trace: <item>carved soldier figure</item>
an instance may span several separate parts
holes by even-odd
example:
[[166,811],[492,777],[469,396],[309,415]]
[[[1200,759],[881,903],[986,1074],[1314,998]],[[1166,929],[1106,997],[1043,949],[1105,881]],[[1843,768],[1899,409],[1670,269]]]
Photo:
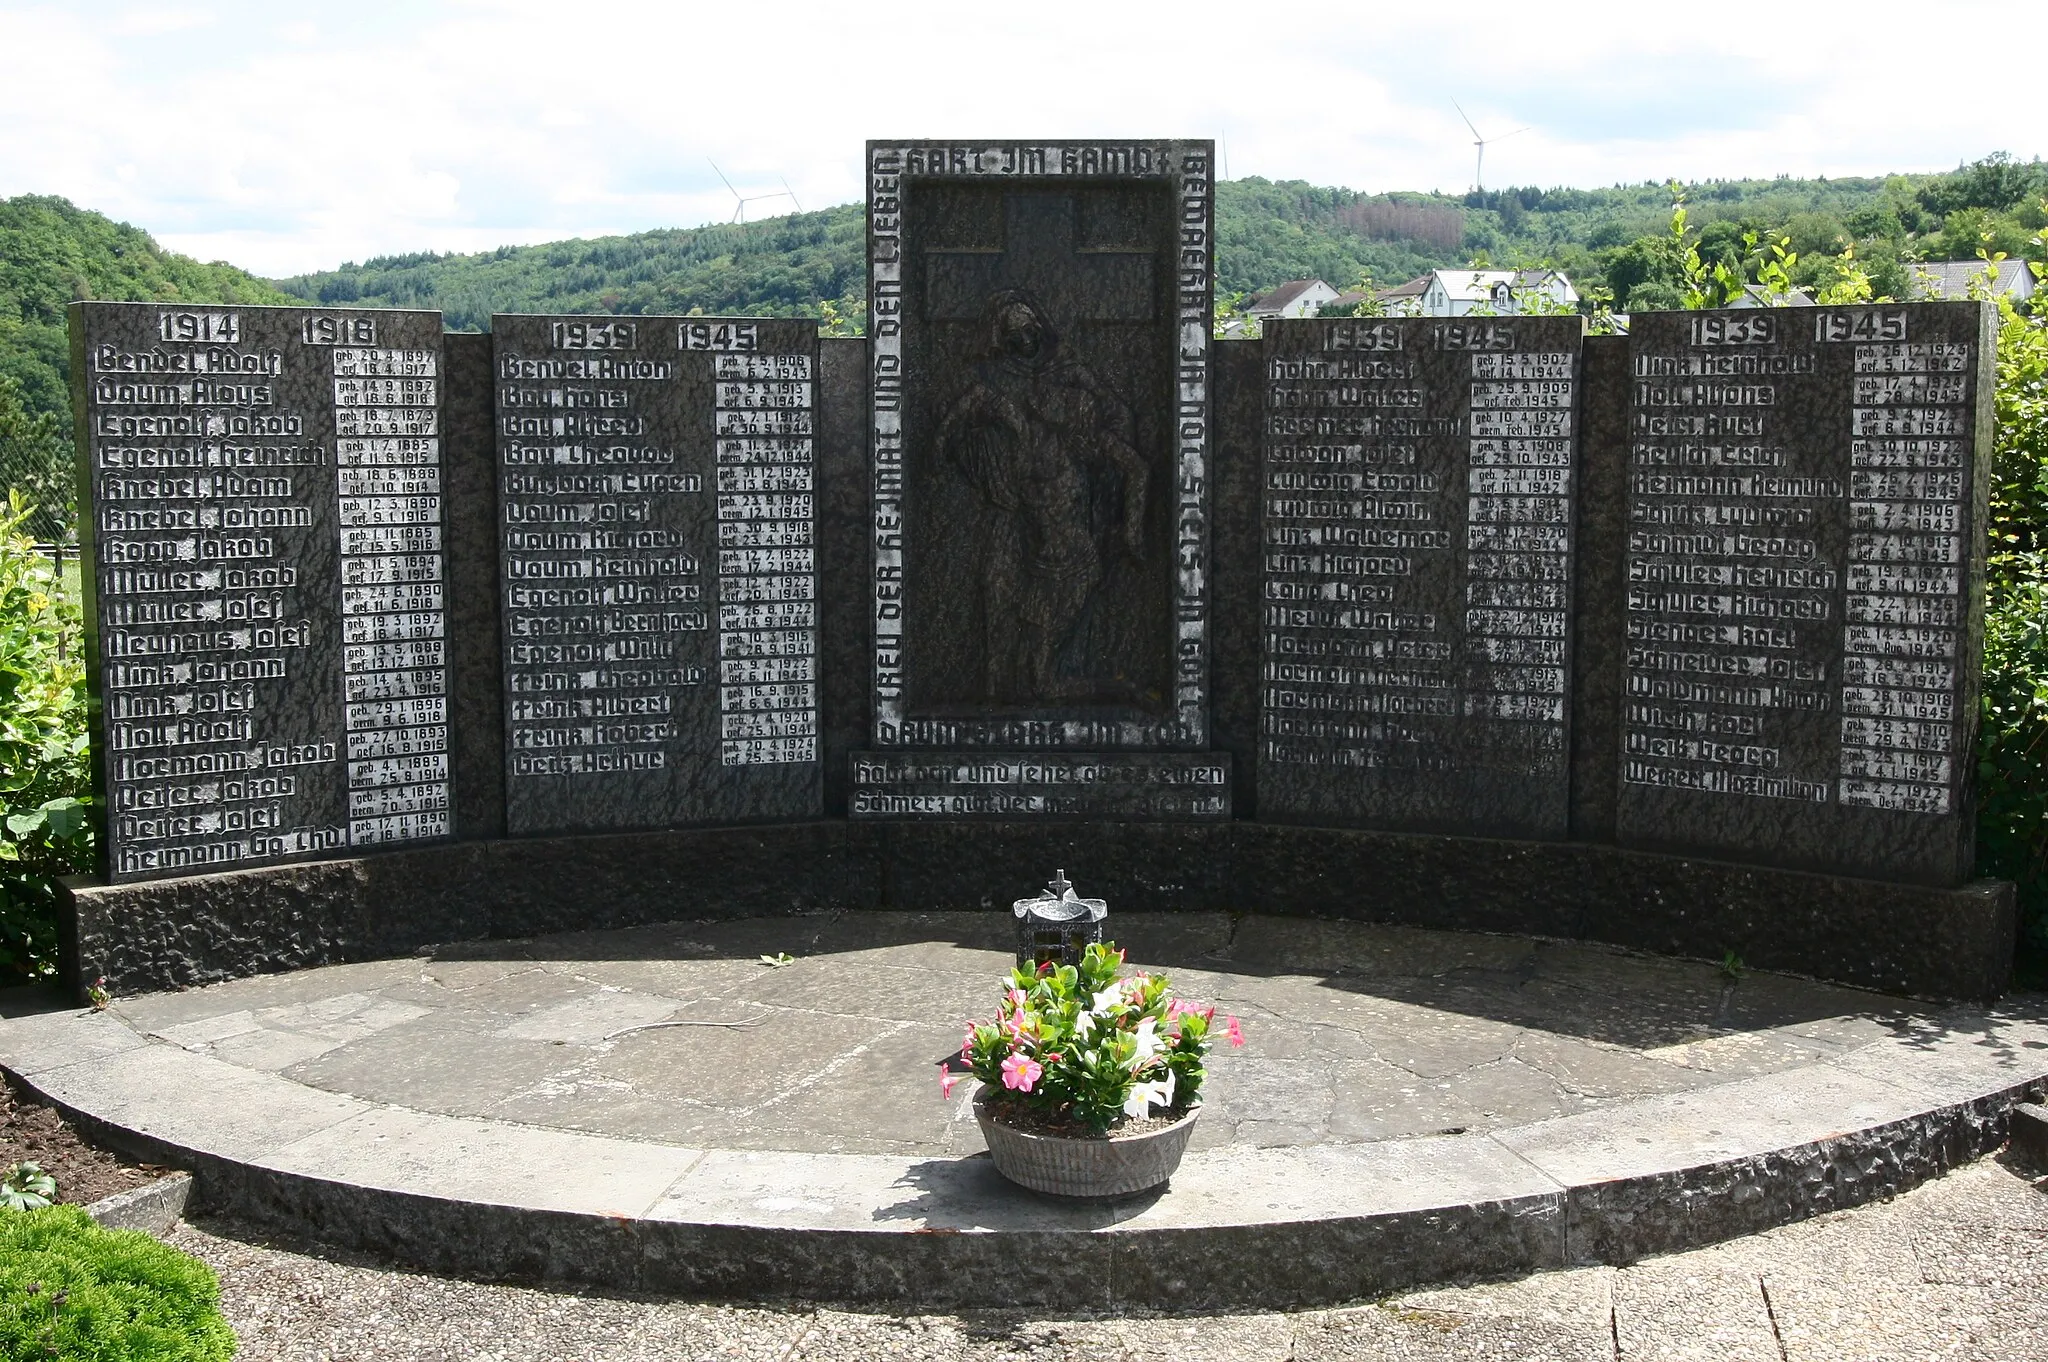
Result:
[[1110,555],[1120,550],[1142,556],[1148,472],[1135,446],[1134,418],[1128,407],[1083,363],[1061,356],[1059,336],[1036,300],[1020,288],[993,293],[983,311],[984,357],[976,366],[976,378],[952,403],[936,431],[937,446],[993,511],[983,555],[986,644],[985,696],[996,703],[1044,703],[1087,696],[1099,688],[1099,678],[1060,674],[1059,659],[1104,580]]

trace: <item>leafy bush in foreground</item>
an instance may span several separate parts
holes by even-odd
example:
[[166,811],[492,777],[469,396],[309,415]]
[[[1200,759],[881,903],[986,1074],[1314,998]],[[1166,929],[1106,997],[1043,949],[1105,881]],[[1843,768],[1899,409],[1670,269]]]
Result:
[[2048,315],[2024,316],[2005,300],[2001,310],[1983,680],[1977,753],[1979,872],[2016,881],[2025,933],[2032,946],[2048,949]]
[[229,1362],[237,1343],[219,1308],[219,1283],[211,1268],[139,1231],[103,1230],[78,1207],[55,1206],[30,1211],[0,1211],[0,1357],[15,1359],[93,1359],[97,1362]]
[[63,584],[52,561],[38,554],[22,530],[30,508],[13,494],[0,519],[0,980],[0,985],[55,977],[57,876],[92,870],[96,860],[97,828],[92,816],[90,756],[86,723],[87,694],[79,603]]

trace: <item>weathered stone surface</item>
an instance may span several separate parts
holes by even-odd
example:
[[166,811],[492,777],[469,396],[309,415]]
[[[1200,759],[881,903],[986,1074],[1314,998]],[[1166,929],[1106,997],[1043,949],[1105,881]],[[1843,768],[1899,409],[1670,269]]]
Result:
[[816,424],[820,371],[817,327],[807,319],[494,317],[506,696],[506,824],[513,833],[564,833],[818,817],[823,807],[819,756]]
[[1626,588],[1616,619],[1624,631],[1621,781],[1616,833],[1625,845],[1943,886],[1959,885],[1971,872],[1974,828],[1971,740],[1977,710],[1995,319],[1988,303],[1934,303],[1837,308],[1646,314],[1633,325]]
[[1228,821],[1231,809],[1231,761],[1220,753],[1134,752],[1088,753],[1005,751],[937,753],[912,750],[860,752],[853,755],[848,813],[856,819],[936,819],[1169,822]]
[[[1006,907],[1045,882],[1049,868],[1061,868],[1092,897],[1106,898],[1113,912],[1164,908],[1214,910],[1241,905],[1243,897],[1232,892],[1230,878],[1232,825],[967,823],[933,821],[877,826],[871,834],[878,862],[884,867],[884,902],[888,907],[915,910],[957,910],[970,907]],[[976,867],[972,876],[959,873],[966,866]]]
[[503,657],[500,633],[500,538],[497,511],[497,457],[491,336],[481,333],[446,333],[443,338],[448,383],[443,394],[446,556],[449,590],[447,608],[451,711],[451,778],[454,786],[456,835],[467,841],[505,836],[505,797]]
[[292,861],[449,837],[453,833],[440,400],[445,379],[438,313],[88,302],[71,308],[74,402],[86,494],[82,528],[96,788],[105,805],[104,873],[115,882]]
[[1125,909],[1242,909],[1440,928],[1588,939],[1717,963],[1731,950],[1747,965],[1910,995],[1993,998],[2008,986],[2015,924],[2011,885],[1993,881],[1946,890],[1741,866],[1580,844],[1531,843],[1251,824],[1045,824],[949,821],[823,823],[468,844],[427,852],[126,886],[73,885],[70,921],[78,943],[73,986],[105,976],[118,993],[183,986],[308,965],[404,954],[432,942],[621,926],[699,916],[738,917],[886,906],[922,910],[1007,902],[1059,867]]
[[867,746],[872,685],[870,673],[871,535],[867,449],[868,396],[867,345],[863,338],[821,338],[817,452],[818,500],[817,504],[820,696],[825,814],[841,818],[847,814],[848,752]]
[[1269,909],[1459,929],[1560,936],[1624,944],[1668,955],[1717,960],[1732,949],[1747,964],[1898,993],[1973,998],[1995,997],[2009,985],[2015,924],[2011,885],[1988,880],[1950,891],[1580,845],[1337,832],[1239,824],[1232,826],[1235,881],[1259,886],[1261,904]]
[[1233,816],[1243,821],[1258,817],[1258,769],[1262,565],[1260,476],[1263,405],[1262,348],[1254,341],[1220,341],[1211,346],[1215,383],[1212,413],[1215,436],[1211,530],[1211,705],[1212,747],[1232,754]]
[[[981,1306],[1084,1302],[1176,1310],[1329,1303],[1439,1281],[1617,1261],[1699,1246],[1900,1191],[2001,1142],[2017,1092],[2048,1078],[2047,1031],[2031,1006],[1994,1012],[1925,1008],[1849,1057],[1707,1091],[1656,1095],[1613,1068],[1614,1094],[1578,1115],[1530,1124],[1510,1103],[1467,1132],[1350,1136],[1328,1128],[1278,1148],[1244,1136],[1190,1154],[1165,1190],[1100,1206],[1024,1198],[953,1141],[885,1154],[832,1153],[834,1138],[900,1139],[921,1106],[972,1127],[929,1087],[936,1052],[954,1048],[957,1032],[846,1012],[855,980],[933,985],[947,974],[991,992],[1002,953],[955,946],[989,916],[876,913],[784,920],[825,952],[773,970],[753,962],[771,923],[757,919],[472,946],[398,970],[349,966],[135,1003],[185,1042],[105,1046],[127,1011],[0,1021],[0,1062],[121,1147],[193,1168],[195,1204],[437,1271],[662,1292]],[[1520,972],[1463,965],[1456,944],[1415,932],[1325,926],[1317,976],[1179,970],[1246,1015],[1250,1046],[1218,1054],[1210,1078],[1218,1116],[1234,1083],[1257,1070],[1296,1071],[1310,1051],[1352,1071],[1320,1073],[1325,1089],[1388,1084],[1356,1066],[1398,1059],[1451,1083],[1500,1068],[1487,1026],[1508,1033],[1505,1063],[1530,1071],[1613,1022],[1601,1011],[1540,1033],[1475,1018],[1474,981],[1490,973],[1494,1012],[1547,976],[1627,1002],[1714,976],[1715,969],[1591,951],[1529,959]],[[726,1110],[750,1132],[780,1131],[785,1148],[738,1148],[712,1123],[686,1140],[619,1096],[639,1084],[676,1114]],[[251,1023],[280,1035],[343,1037],[340,1049],[280,1077],[234,1046]],[[1939,1281],[1976,1281],[2002,1269],[1983,1251],[1926,1259]],[[536,1128],[567,1110],[535,1104],[549,1093],[579,1095],[604,1119],[582,1131]],[[738,1021],[734,1006],[790,1014],[753,1032],[664,1026],[665,1020]],[[1983,1205],[1974,1220],[2038,1232],[2039,1208]],[[441,1014],[431,1033],[419,1017],[352,1033],[396,1001]],[[1842,990],[1780,981],[1771,1008],[1802,987],[1816,1011],[1840,1005]],[[1434,981],[1435,1008],[1386,1001],[1403,981]],[[1213,955],[1221,923],[1164,949]],[[826,1100],[850,1086],[879,1097],[859,1112]],[[1796,1244],[1761,1271],[1801,1275]],[[662,970],[660,994],[633,983],[645,967]],[[1355,1030],[1366,1046],[1353,1052],[1330,1038]]]
[[2048,1167],[2048,1107],[2038,1102],[2027,1102],[2014,1106],[2011,1118],[2010,1137],[2013,1148],[2038,1167]]
[[1578,514],[1572,620],[1571,835],[1577,841],[1613,842],[1619,781],[1626,559],[1629,456],[1628,401],[1631,390],[1628,339],[1621,336],[1590,336],[1583,339],[1582,420],[1578,454]]
[[183,1216],[192,1186],[190,1174],[173,1173],[142,1186],[104,1198],[87,1206],[86,1210],[96,1223],[108,1229],[135,1229],[159,1236],[166,1234]]
[[[1072,753],[1090,767],[1116,765],[1121,750],[1202,750],[1209,740],[1209,517],[1212,450],[1209,338],[1212,148],[1207,142],[942,145],[868,144],[872,499],[872,747],[944,754]],[[950,816],[1204,818],[1227,816],[1228,799],[1127,801],[1128,779],[1022,766],[996,791],[934,803],[915,780],[885,780],[856,758],[849,810],[855,817],[918,818]]]
[[1260,486],[1264,529],[1259,776],[1263,820],[1559,839],[1569,830],[1572,577],[1577,501],[1580,318],[1570,317],[1300,319],[1268,322],[1261,340],[1265,403]]

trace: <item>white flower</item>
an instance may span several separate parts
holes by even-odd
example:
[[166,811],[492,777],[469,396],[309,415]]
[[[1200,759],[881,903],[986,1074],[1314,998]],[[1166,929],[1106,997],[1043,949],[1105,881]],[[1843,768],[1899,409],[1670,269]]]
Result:
[[1114,983],[1109,988],[1094,994],[1091,1003],[1090,1011],[1099,1016],[1107,1016],[1111,1008],[1121,1005],[1123,998],[1123,988],[1121,983]]
[[1156,1019],[1148,1017],[1140,1021],[1135,1032],[1136,1058],[1141,1063],[1156,1056],[1160,1050],[1160,1044],[1156,1032]]
[[1096,1024],[1096,1018],[1091,1012],[1083,1011],[1077,1015],[1073,1024],[1073,1034],[1078,1039],[1084,1039],[1090,1035]]
[[1172,1105],[1175,1084],[1173,1071],[1169,1068],[1161,1080],[1134,1084],[1130,1095],[1123,1107],[1125,1114],[1135,1119],[1143,1119],[1148,1113],[1148,1108],[1153,1105],[1166,1108]]

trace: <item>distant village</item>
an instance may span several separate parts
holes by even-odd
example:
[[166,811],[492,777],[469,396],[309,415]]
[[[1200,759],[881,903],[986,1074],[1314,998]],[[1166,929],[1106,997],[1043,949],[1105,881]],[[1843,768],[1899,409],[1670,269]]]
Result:
[[[1389,289],[1340,291],[1320,278],[1290,280],[1247,301],[1239,314],[1225,322],[1224,333],[1255,333],[1258,324],[1271,319],[1354,315],[1364,303],[1377,303],[1369,312],[1394,316],[1454,317],[1480,313],[1485,315],[1552,314],[1580,310],[1580,295],[1565,273],[1544,269],[1505,270],[1463,268],[1436,269]],[[1980,261],[1916,263],[1911,269],[1915,300],[1968,297],[1972,286],[1985,280],[1987,265]],[[2022,259],[2006,259],[1993,264],[1987,294],[2020,301],[2033,295],[2038,283]],[[1802,288],[1775,297],[1753,283],[1731,307],[1815,306],[1813,295]],[[1618,329],[1626,330],[1627,316],[1614,314]]]

